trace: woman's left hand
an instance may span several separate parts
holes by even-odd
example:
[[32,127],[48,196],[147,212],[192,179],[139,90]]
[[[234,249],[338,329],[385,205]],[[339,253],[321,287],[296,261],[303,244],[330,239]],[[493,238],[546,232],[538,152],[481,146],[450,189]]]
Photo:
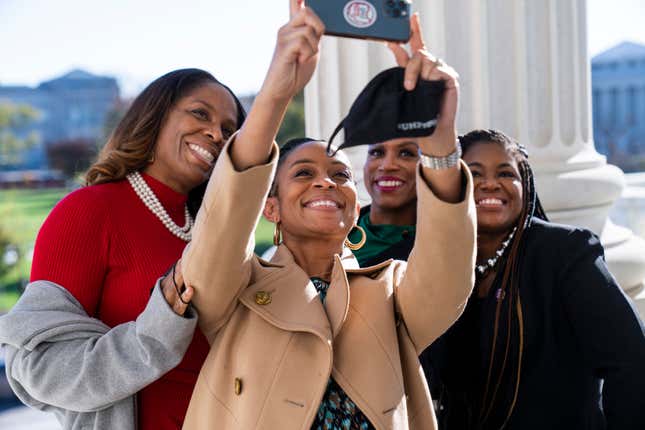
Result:
[[411,55],[406,51],[402,45],[392,42],[387,45],[393,53],[398,65],[405,68],[404,86],[409,92],[415,88],[419,79],[430,80],[442,80],[445,84],[445,90],[435,131],[428,139],[428,150],[422,149],[424,153],[431,153],[436,156],[445,156],[454,151],[457,135],[455,122],[457,113],[459,92],[458,74],[455,70],[433,55],[427,49],[423,38],[418,12],[411,17],[411,34],[410,43]]
[[177,315],[183,316],[192,298],[194,291],[192,287],[184,287],[184,285],[181,268],[181,260],[178,260],[173,270],[161,280],[161,288],[166,300],[169,305]]

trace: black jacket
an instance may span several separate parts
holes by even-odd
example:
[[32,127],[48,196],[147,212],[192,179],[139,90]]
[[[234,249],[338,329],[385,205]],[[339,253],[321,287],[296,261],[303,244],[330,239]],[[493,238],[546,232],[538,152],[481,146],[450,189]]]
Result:
[[[535,218],[524,237],[520,294],[523,311],[525,342],[518,400],[506,430],[598,430],[645,430],[645,337],[643,325],[634,309],[607,269],[603,249],[597,237],[587,230],[549,223]],[[473,297],[460,320],[422,354],[421,360],[435,398],[441,405],[437,413],[442,430],[488,429],[504,418],[514,390],[514,382],[507,380],[500,388],[501,405],[491,415],[492,426],[479,426],[477,400],[471,397],[481,394],[488,366],[494,319],[496,285],[488,298],[481,300]],[[373,260],[371,264],[391,258],[407,260],[414,241],[413,237],[408,241],[399,242]],[[516,358],[514,343],[511,348],[510,359]]]
[[[595,430],[600,429],[632,430],[645,429],[645,337],[643,324],[635,310],[607,269],[603,249],[597,237],[587,230],[554,224],[535,219],[524,237],[520,290],[524,327],[524,352],[521,367],[519,393],[515,408],[505,430],[558,429]],[[442,430],[496,429],[504,419],[514,391],[515,378],[503,378],[498,395],[500,400],[486,425],[481,426],[478,418],[479,402],[488,369],[492,337],[498,278],[493,285],[489,297],[483,299],[471,298],[464,314],[452,328],[422,354],[422,363],[443,408],[438,414]],[[517,363],[517,342],[510,346],[509,364]],[[500,336],[497,341],[505,342],[505,336]]]

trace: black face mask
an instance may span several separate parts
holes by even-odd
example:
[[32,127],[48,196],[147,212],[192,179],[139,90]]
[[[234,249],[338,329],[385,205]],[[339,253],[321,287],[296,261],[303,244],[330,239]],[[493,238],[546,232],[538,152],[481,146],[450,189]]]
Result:
[[[327,151],[330,155],[343,148],[376,143],[398,138],[411,137],[422,137],[431,135],[435,128],[445,85],[444,81],[433,81],[419,80],[416,87],[413,91],[406,90],[403,85],[404,70],[401,66],[383,71],[371,80],[358,96],[352,105],[348,114],[337,127],[329,140]],[[345,132],[345,141],[337,148],[332,146],[333,140],[342,128]]]

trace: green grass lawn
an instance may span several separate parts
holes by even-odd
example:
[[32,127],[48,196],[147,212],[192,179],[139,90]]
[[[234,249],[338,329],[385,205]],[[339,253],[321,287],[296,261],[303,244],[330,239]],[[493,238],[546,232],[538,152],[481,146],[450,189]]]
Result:
[[255,237],[256,243],[255,252],[260,255],[267,249],[273,245],[274,224],[268,221],[262,217],[258,226],[255,233]]
[[[0,227],[9,238],[12,243],[18,246],[20,258],[17,264],[6,274],[0,278],[0,310],[9,308],[14,304],[18,297],[17,287],[25,283],[29,276],[31,262],[29,258],[39,229],[48,214],[56,203],[70,191],[65,189],[36,189],[32,190],[0,190]],[[261,253],[272,244],[273,224],[262,219],[256,231],[256,252]]]
[[[28,278],[30,269],[30,258],[36,236],[39,229],[50,210],[68,191],[64,189],[35,189],[33,190],[0,190],[0,227],[8,237],[11,243],[17,245],[20,257],[18,263],[11,268],[8,273],[0,279],[0,294],[9,295],[10,299],[0,296],[0,308],[6,308],[6,303],[16,299],[15,287],[21,284]],[[7,293],[8,288],[14,291]]]

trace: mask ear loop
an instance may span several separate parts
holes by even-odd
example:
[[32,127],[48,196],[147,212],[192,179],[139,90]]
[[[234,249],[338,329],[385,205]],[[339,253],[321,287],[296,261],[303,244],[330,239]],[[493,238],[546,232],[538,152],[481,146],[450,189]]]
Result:
[[334,131],[333,132],[328,142],[327,149],[326,151],[328,156],[332,157],[336,155],[337,152],[341,149],[342,145],[339,147],[333,146],[332,143],[334,139],[340,131],[344,126],[344,120],[345,122],[344,118],[338,125]]

